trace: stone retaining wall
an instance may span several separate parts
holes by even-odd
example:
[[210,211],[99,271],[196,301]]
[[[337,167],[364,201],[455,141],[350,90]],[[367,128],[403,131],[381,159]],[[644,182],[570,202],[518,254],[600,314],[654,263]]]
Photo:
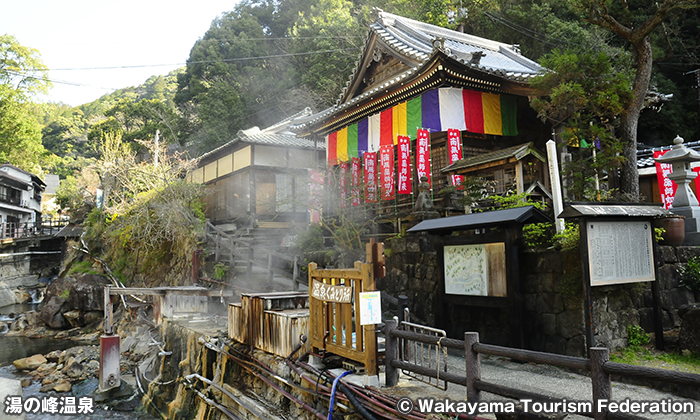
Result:
[[[576,356],[585,356],[586,350],[583,286],[579,251],[527,250],[520,254],[520,276],[524,313],[525,346],[529,349]],[[464,331],[478,331],[482,342],[505,345],[508,337],[508,317],[503,314],[506,309],[457,306],[443,307],[438,283],[441,269],[437,264],[438,238],[427,235],[410,235],[385,241],[387,252],[387,278],[377,280],[378,288],[395,297],[402,294],[408,296],[410,312],[428,325],[445,329],[450,337],[461,339]],[[654,330],[651,287],[649,283],[593,287],[593,319],[596,345],[602,345],[614,350],[627,345],[627,325],[641,325],[648,333]],[[700,255],[700,247],[674,247],[660,246],[659,251],[659,286],[664,330],[680,327],[679,308],[686,304],[700,301],[700,296],[696,296],[680,284],[680,269],[689,258]]]

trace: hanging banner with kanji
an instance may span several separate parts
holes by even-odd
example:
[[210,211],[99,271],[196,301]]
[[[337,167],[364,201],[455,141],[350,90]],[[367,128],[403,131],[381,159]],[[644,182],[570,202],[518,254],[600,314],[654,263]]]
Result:
[[341,207],[346,207],[347,197],[346,179],[347,169],[347,162],[341,162],[339,165],[339,184],[341,192],[340,203]]
[[395,199],[394,160],[393,144],[380,145],[380,171],[381,193],[382,200],[390,200]]
[[428,179],[428,184],[431,185],[431,173],[430,150],[429,131],[425,129],[417,129],[416,156],[416,173],[419,183],[422,176],[426,176]]
[[377,152],[365,152],[363,155],[365,191],[365,201],[368,203],[375,203],[378,201],[377,184]]
[[[462,147],[461,134],[460,130],[456,129],[448,129],[447,133],[448,143],[448,164],[450,165],[459,160],[462,159]],[[460,189],[464,187],[462,187],[463,175],[451,175],[452,185],[456,186]]]
[[412,194],[412,182],[411,176],[410,155],[411,150],[410,141],[410,137],[403,135],[398,135],[398,185],[397,189],[399,194]]
[[[668,210],[668,209],[672,208],[672,204],[674,199],[677,188],[677,184],[667,177],[672,173],[672,165],[668,163],[655,162],[656,171],[661,199],[664,208]],[[664,155],[668,150],[663,151],[654,151],[653,155],[654,159]]]
[[354,156],[351,160],[351,198],[353,206],[358,206],[361,204],[360,195],[360,159]]
[[309,214],[311,223],[319,223],[321,216],[322,199],[323,195],[325,176],[323,172],[311,169],[309,169]]

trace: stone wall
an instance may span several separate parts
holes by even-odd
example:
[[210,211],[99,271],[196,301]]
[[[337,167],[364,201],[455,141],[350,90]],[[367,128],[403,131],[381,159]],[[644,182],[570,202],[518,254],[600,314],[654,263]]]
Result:
[[[520,276],[522,297],[524,305],[524,347],[534,350],[577,356],[585,356],[588,345],[585,337],[584,292],[579,251],[527,250],[520,254]],[[395,297],[402,294],[408,297],[411,313],[427,325],[445,329],[450,337],[461,338],[464,331],[479,331],[481,341],[493,344],[505,344],[508,336],[508,318],[505,314],[506,309],[445,305],[442,300],[439,284],[440,275],[437,252],[439,238],[428,235],[410,235],[405,237],[392,238],[385,241],[387,252],[387,278],[377,280],[378,288]],[[618,285],[592,288],[594,336],[595,344],[617,349],[627,344],[627,325],[640,325],[648,332],[654,331],[653,304],[650,282]],[[691,256],[700,256],[700,247],[673,247],[663,246],[659,248],[659,287],[664,330],[680,327],[679,308],[700,299],[680,284],[680,269]]]

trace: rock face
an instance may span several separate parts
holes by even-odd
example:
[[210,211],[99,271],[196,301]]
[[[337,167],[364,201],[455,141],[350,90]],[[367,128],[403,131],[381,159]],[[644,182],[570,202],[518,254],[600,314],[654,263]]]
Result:
[[679,335],[679,342],[682,350],[688,350],[697,355],[700,355],[700,306],[697,306],[690,309],[682,316],[681,327]]
[[81,327],[101,319],[104,308],[104,286],[111,284],[107,277],[93,274],[87,274],[78,278],[66,277],[56,279],[47,287],[45,301],[40,314],[40,319],[49,327],[55,329],[63,329],[69,327]]

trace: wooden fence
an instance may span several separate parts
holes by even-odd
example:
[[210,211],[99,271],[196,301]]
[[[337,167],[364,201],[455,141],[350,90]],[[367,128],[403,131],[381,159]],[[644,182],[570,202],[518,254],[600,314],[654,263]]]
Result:
[[[214,247],[215,261],[220,261],[226,256],[231,267],[236,263],[240,262],[246,265],[248,277],[252,275],[254,265],[260,267],[266,270],[267,280],[271,283],[274,275],[289,278],[292,282],[293,291],[299,291],[299,284],[306,284],[301,275],[301,258],[298,256],[290,256],[283,254],[261,247],[257,247],[249,242],[225,233],[224,231],[212,224],[207,219],[206,224],[206,237],[214,243]],[[285,263],[291,266],[291,270],[287,270],[277,267],[280,262]]]
[[377,375],[377,342],[374,325],[360,325],[360,292],[375,291],[374,267],[372,263],[355,262],[354,269],[318,269],[315,263],[309,263],[310,315],[310,340],[313,351],[320,349],[346,358],[364,364],[366,375],[373,376]]
[[[386,379],[387,387],[398,384],[399,370],[407,370],[431,377],[438,377],[437,370],[405,362],[399,359],[399,340],[406,340],[463,350],[466,361],[466,375],[461,375],[450,372],[440,372],[438,378],[467,387],[467,401],[479,401],[481,391],[519,400],[526,399],[537,401],[555,401],[555,398],[482,380],[479,355],[483,354],[514,359],[519,361],[535,363],[580,370],[590,373],[592,384],[593,407],[598,407],[597,400],[611,400],[612,395],[611,374],[623,377],[641,378],[692,387],[700,387],[700,375],[696,374],[629,365],[609,361],[609,352],[607,348],[590,348],[591,359],[483,344],[478,341],[478,333],[465,332],[465,340],[444,338],[398,329],[398,321],[396,319],[385,322],[386,354],[385,352]],[[595,411],[591,413],[583,412],[578,414],[600,420],[643,420],[646,418],[620,413],[609,413],[605,410]],[[580,396],[572,396],[571,400],[580,399]]]

